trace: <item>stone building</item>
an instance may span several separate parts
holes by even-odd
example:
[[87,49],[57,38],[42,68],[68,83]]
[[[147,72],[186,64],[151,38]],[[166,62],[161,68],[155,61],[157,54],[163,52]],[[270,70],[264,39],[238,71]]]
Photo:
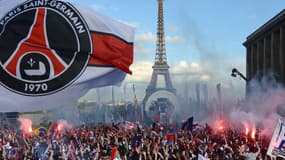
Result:
[[274,73],[274,77],[280,82],[284,85],[285,83],[285,57],[284,53],[285,49],[285,10],[283,10],[247,37],[247,39],[243,44],[246,48],[246,77],[250,80],[255,77],[260,78],[266,73]]

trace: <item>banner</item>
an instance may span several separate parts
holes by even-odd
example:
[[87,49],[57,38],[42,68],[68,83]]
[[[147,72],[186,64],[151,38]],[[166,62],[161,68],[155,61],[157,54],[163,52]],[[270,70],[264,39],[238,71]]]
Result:
[[267,155],[271,156],[272,157],[280,157],[285,158],[285,124],[280,119],[277,124],[273,134],[267,151]]
[[2,0],[0,7],[0,90],[0,112],[27,112],[55,108],[69,103],[76,100],[87,93],[92,88],[113,85],[120,85],[127,73],[131,73],[129,67],[133,62],[133,49],[134,29],[126,25],[99,14],[89,9],[79,7],[67,2],[58,0],[31,0],[27,1],[23,0]]

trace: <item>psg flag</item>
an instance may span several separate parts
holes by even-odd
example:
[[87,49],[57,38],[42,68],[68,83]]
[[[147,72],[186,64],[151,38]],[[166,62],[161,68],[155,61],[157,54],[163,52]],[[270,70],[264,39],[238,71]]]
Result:
[[131,73],[129,67],[133,62],[133,49],[134,29],[126,25],[99,14],[89,9],[83,8],[61,0],[0,0],[0,112],[26,112],[52,108],[60,106],[76,100],[87,93],[89,89],[99,87],[111,85],[120,85],[127,73]]
[[279,157],[283,159],[285,159],[285,123],[283,122],[279,119],[277,123],[271,139],[267,152],[267,156],[268,155],[275,158]]

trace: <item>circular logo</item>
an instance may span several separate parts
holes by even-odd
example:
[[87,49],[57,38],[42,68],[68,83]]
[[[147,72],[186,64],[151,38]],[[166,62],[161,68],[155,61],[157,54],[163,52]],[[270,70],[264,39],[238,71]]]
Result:
[[33,96],[45,95],[54,93],[66,87],[76,80],[86,68],[92,48],[90,34],[87,26],[84,20],[77,10],[71,4],[55,0],[47,0],[41,1],[35,0],[31,0],[20,5],[9,12],[0,21],[0,83],[8,89],[19,94]]

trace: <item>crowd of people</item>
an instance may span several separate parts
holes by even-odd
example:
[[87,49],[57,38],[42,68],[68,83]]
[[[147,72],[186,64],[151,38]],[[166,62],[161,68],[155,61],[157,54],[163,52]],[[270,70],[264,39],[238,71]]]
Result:
[[67,160],[103,160],[107,159],[128,160],[193,160],[198,159],[225,160],[270,159],[266,154],[269,140],[261,135],[257,132],[254,138],[246,134],[242,131],[230,129],[219,129],[215,130],[206,124],[202,126],[200,125],[194,127],[192,131],[185,129],[181,129],[175,125],[171,125],[165,126],[155,123],[149,126],[143,126],[128,122],[108,125],[83,125],[79,127],[66,127],[57,123],[52,123],[46,131],[44,128],[38,129],[37,133],[31,132],[25,133],[21,130],[12,129],[4,126],[0,132],[0,151],[1,159],[32,160],[56,160],[60,159]]

